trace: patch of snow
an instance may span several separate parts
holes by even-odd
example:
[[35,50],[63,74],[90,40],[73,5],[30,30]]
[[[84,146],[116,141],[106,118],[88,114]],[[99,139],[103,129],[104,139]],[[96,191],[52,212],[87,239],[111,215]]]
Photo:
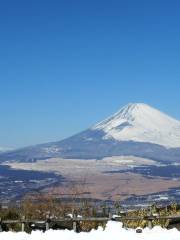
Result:
[[67,214],[66,216],[72,218],[73,218],[73,214],[69,213],[71,214]]
[[112,214],[112,219],[118,218],[122,217],[121,216],[114,214],[113,216]]
[[57,240],[61,239],[64,240],[111,240],[109,239],[118,240],[161,240],[159,239],[168,240],[179,240],[180,238],[180,233],[178,230],[174,229],[169,230],[163,229],[160,227],[155,227],[151,230],[147,228],[146,229],[142,229],[142,233],[136,233],[136,230],[129,230],[122,228],[122,224],[121,223],[113,222],[108,222],[106,229],[104,231],[101,227],[97,230],[93,230],[89,233],[82,232],[80,233],[74,233],[73,231],[63,230],[49,230],[44,233],[40,231],[35,231],[30,234],[23,232],[16,233],[12,232],[4,232],[0,233],[0,239],[3,240],[52,240],[50,239]]
[[87,141],[92,141],[94,139],[92,138],[83,138]]
[[180,121],[176,120],[154,108],[153,108],[148,105],[141,103],[136,103],[134,104],[129,104],[121,109],[121,110],[109,118],[99,123],[92,128],[92,130],[101,130],[105,132],[104,139],[110,139],[112,138],[121,141],[127,141],[148,142],[161,145],[170,148],[180,147]]
[[44,152],[49,153],[56,153],[60,151],[60,148],[53,146],[54,147],[49,147],[43,148]]

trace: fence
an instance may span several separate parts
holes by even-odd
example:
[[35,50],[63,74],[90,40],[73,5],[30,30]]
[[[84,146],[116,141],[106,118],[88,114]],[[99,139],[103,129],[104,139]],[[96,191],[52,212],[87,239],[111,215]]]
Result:
[[48,218],[44,220],[29,220],[24,217],[22,219],[18,220],[0,220],[0,231],[2,231],[2,225],[5,224],[21,224],[21,231],[24,231],[25,229],[25,224],[39,224],[44,225],[46,231],[50,229],[50,224],[56,224],[64,222],[71,223],[72,223],[73,229],[76,233],[77,229],[77,223],[82,222],[100,222],[115,221],[122,222],[130,220],[131,221],[146,220],[148,223],[148,227],[151,229],[153,226],[152,221],[155,220],[175,220],[180,222],[180,215],[168,216],[158,216],[151,215],[143,217],[125,217],[117,216],[113,217],[112,214],[109,214],[109,217],[75,217],[69,218],[65,217],[65,218],[54,219]]

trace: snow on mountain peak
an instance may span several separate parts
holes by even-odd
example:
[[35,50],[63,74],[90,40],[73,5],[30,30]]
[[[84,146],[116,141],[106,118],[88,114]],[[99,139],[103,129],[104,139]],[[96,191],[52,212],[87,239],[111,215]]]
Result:
[[107,119],[99,123],[92,128],[94,130],[101,130],[105,132],[104,139],[112,138],[121,141],[131,141],[144,142],[148,142],[161,145],[168,147],[180,147],[180,122],[174,119],[154,108],[146,104],[142,103],[130,103],[121,109],[116,113]]

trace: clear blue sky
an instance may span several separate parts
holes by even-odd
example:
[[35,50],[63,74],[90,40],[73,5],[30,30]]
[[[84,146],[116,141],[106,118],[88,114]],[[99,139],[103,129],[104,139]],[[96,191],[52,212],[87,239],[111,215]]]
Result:
[[141,0],[93,0],[89,1],[79,0],[33,0],[27,1],[21,0],[2,0],[0,8],[0,135],[0,146],[18,147],[62,139],[86,128],[110,115],[129,102],[144,102],[160,109],[180,120],[180,0],[153,0],[149,1]]

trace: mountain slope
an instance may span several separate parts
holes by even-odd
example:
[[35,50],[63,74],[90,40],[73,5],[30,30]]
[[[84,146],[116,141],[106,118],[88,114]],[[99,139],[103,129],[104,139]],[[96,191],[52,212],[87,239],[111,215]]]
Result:
[[0,161],[14,160],[17,161],[34,161],[38,159],[42,159],[54,157],[89,159],[93,158],[98,159],[109,156],[116,156],[129,155],[148,158],[159,161],[180,162],[180,122],[149,106],[144,104],[129,104],[109,118],[89,129],[64,140],[57,142],[44,144],[33,146],[2,154],[0,154]]
[[108,139],[113,138],[120,141],[131,141],[144,142],[148,142],[161,145],[168,147],[180,147],[180,122],[157,110],[145,104],[129,104],[123,108],[118,112],[114,115],[106,120],[98,124],[91,129],[97,130],[101,130],[106,133],[103,139]]

